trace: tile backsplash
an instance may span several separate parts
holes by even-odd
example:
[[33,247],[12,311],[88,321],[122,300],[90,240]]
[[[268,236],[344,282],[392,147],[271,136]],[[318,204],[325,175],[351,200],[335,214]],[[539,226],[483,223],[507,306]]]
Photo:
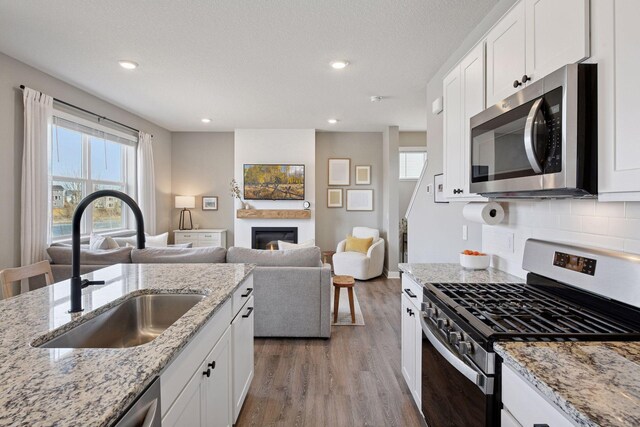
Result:
[[[640,202],[598,202],[594,200],[542,200],[538,201],[516,201],[502,204],[506,213],[505,221],[497,226],[483,226],[483,251],[493,255],[492,263],[494,267],[524,278],[527,273],[521,268],[524,243],[528,238],[533,238],[570,243],[585,246],[592,246],[640,254]],[[509,247],[495,244],[512,236],[513,242],[513,250]]]

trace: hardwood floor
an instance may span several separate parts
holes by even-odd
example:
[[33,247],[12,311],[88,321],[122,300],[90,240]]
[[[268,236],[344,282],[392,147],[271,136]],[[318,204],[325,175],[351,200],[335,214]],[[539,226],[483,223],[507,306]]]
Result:
[[357,282],[355,289],[364,316],[365,326],[333,326],[331,339],[255,339],[255,376],[237,423],[238,427],[257,426],[422,426],[421,416],[413,401],[401,373],[400,350],[400,301],[401,289],[400,280],[381,278],[366,282]]

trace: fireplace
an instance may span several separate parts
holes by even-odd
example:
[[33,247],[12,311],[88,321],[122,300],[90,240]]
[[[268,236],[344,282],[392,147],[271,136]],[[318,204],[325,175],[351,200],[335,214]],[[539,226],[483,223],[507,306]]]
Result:
[[278,250],[278,240],[294,243],[298,242],[298,227],[252,227],[251,232],[251,245],[253,249],[261,249]]

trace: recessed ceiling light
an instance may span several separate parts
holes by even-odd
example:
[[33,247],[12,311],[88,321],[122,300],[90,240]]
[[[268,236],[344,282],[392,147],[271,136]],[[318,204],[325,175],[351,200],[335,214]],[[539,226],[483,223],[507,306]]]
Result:
[[203,118],[200,120],[204,123],[210,123],[211,121],[211,119],[207,118]]
[[382,96],[371,96],[370,99],[371,102],[381,102],[383,98]]
[[331,124],[335,124],[339,121],[337,119],[334,118],[326,120],[329,121],[327,122]]
[[120,60],[119,63],[121,67],[127,69],[127,70],[131,70],[136,69],[139,65],[139,64],[133,61],[127,60]]
[[349,65],[349,62],[345,60],[338,60],[340,61],[335,61],[331,63],[331,66],[335,69],[343,69]]

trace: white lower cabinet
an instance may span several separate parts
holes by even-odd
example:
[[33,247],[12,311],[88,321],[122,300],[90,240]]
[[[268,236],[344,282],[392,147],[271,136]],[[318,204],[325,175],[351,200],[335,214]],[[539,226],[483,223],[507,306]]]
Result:
[[[417,297],[415,298],[409,297],[410,293],[416,294],[412,290],[419,286],[417,285],[413,286],[412,282],[405,275],[403,278],[403,292],[401,299],[401,367],[403,376],[410,390],[418,408],[421,408],[421,382],[422,360],[421,354],[422,348],[422,328],[419,320],[420,312],[419,306],[421,298]],[[404,289],[410,290],[405,292]]]
[[[162,405],[162,426],[227,427],[233,425],[239,414],[247,394],[254,372],[254,336],[253,295],[249,298],[241,298],[246,294],[247,288],[242,286],[236,290],[238,297],[229,299],[191,340],[178,356],[167,366],[160,376]],[[243,300],[244,304],[234,306],[233,301]],[[249,276],[246,283],[253,283]]]
[[254,299],[252,295],[247,302],[236,316],[231,325],[232,335],[232,350],[234,358],[232,379],[233,399],[233,422],[236,422],[254,375],[254,349],[253,345],[254,327]]
[[503,364],[502,367],[502,397],[503,409],[501,412],[502,427],[512,427],[542,425],[546,425],[556,427],[569,427],[574,425],[560,410],[540,394],[535,387],[509,367]]

